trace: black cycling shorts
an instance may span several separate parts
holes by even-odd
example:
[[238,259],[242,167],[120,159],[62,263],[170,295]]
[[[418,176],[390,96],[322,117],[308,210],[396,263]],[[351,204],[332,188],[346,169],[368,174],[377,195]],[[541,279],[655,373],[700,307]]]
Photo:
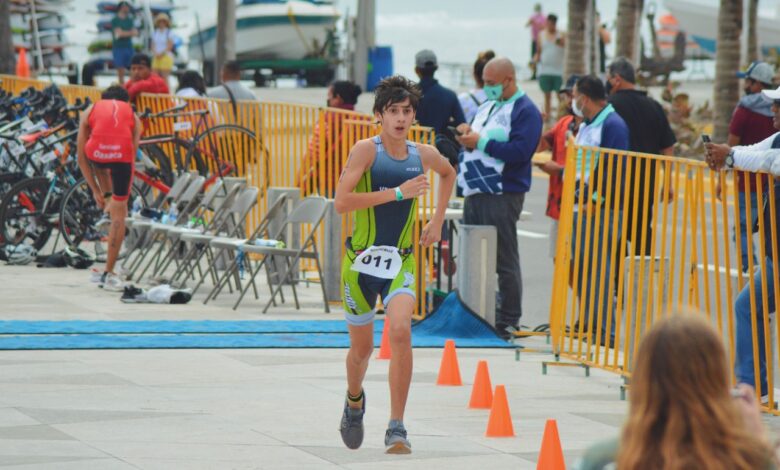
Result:
[[106,163],[92,162],[97,168],[104,169],[108,169],[110,172],[112,184],[112,198],[119,201],[128,200],[133,177],[133,163],[126,163],[114,162]]

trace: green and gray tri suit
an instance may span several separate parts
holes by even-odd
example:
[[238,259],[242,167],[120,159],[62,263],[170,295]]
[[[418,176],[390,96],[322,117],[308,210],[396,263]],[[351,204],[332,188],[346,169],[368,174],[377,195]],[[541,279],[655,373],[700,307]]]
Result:
[[[366,325],[373,320],[377,296],[381,295],[384,305],[388,305],[393,296],[404,293],[416,297],[416,262],[412,253],[412,238],[417,209],[417,198],[410,198],[402,201],[394,201],[369,208],[355,211],[352,237],[348,241],[347,251],[342,264],[343,303],[347,322],[353,325]],[[354,191],[359,194],[396,188],[408,180],[423,174],[423,166],[416,143],[407,141],[407,156],[402,159],[395,159],[384,149],[380,136],[373,138],[376,148],[376,155],[370,169],[363,174]],[[357,272],[351,269],[357,255],[371,246],[390,246],[398,248],[402,259],[401,269],[394,279],[385,279]]]

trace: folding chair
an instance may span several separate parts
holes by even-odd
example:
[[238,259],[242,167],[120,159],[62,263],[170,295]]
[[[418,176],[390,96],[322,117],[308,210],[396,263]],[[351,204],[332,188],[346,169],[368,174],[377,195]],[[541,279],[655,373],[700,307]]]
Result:
[[[245,221],[248,216],[257,203],[259,192],[258,187],[248,187],[243,189],[224,212],[224,216],[217,220],[204,232],[198,230],[180,229],[171,230],[171,239],[177,238],[168,253],[174,255],[179,247],[189,244],[189,248],[182,258],[182,262],[177,264],[177,269],[171,278],[171,282],[177,281],[184,274],[183,280],[193,276],[195,268],[200,269],[200,260],[205,253],[210,265],[213,260],[216,264],[216,259],[212,259],[209,247],[209,242],[218,236],[236,237],[244,233]],[[168,256],[169,261],[162,271],[169,265],[174,256]],[[216,276],[212,277],[216,283]]]
[[[241,290],[239,263],[244,262],[234,254],[245,244],[255,244],[255,240],[259,238],[271,239],[270,227],[273,222],[280,218],[282,211],[288,200],[287,195],[281,194],[272,204],[252,234],[247,238],[217,237],[209,241],[209,248],[213,260],[209,264],[207,273],[202,273],[200,280],[193,289],[193,295],[203,283],[208,273],[212,272],[212,278],[217,278],[212,289],[207,296],[203,303],[205,304],[210,300],[216,297],[227,284],[232,294],[232,288],[229,283],[231,276],[235,281],[237,290]],[[230,257],[231,261],[221,276],[217,275],[216,260],[222,255]],[[259,298],[256,286],[252,280],[255,298]],[[269,291],[273,287],[269,283]]]
[[[171,225],[147,220],[137,220],[133,226],[134,230],[138,230],[146,234],[147,242],[138,256],[131,267],[128,279],[132,279],[137,271],[153,248],[155,242],[160,234]],[[175,225],[186,225],[189,216],[193,208],[192,202],[197,198],[202,189],[205,182],[205,177],[201,176],[195,176],[174,206],[178,209],[177,219]],[[148,263],[136,280],[140,281],[152,263]],[[155,257],[161,253],[162,246],[155,253]],[[155,261],[153,256],[151,261]]]
[[256,268],[252,269],[252,263],[248,256],[245,256],[245,265],[250,277],[250,282],[245,283],[238,299],[233,307],[234,311],[238,307],[250,285],[254,285],[254,278],[269,259],[275,265],[277,259],[283,258],[285,262],[280,275],[276,272],[277,282],[271,293],[271,297],[262,310],[265,314],[286,282],[290,283],[297,310],[300,306],[295,285],[297,280],[292,277],[293,269],[302,258],[314,260],[317,268],[326,312],[330,312],[327,296],[324,285],[315,236],[315,232],[324,218],[328,209],[327,200],[322,197],[309,196],[300,201],[287,218],[274,239],[278,237],[285,232],[290,225],[310,225],[310,229],[305,236],[300,248],[278,248],[245,243],[239,249],[246,254],[256,254],[263,255]]

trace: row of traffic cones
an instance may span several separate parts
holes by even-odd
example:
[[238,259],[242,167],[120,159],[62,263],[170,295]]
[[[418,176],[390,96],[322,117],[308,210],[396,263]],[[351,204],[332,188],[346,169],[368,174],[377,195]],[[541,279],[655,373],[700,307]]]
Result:
[[[514,430],[504,385],[497,385],[494,393],[489,374],[487,361],[482,360],[478,362],[477,368],[468,407],[472,409],[491,409],[486,432],[486,437],[515,437]],[[566,470],[556,422],[553,418],[546,421],[539,458],[537,464],[537,470]],[[461,386],[462,383],[454,340],[446,340],[436,385],[453,386]],[[388,335],[389,320],[385,318],[381,343],[377,359],[390,359],[391,353]]]

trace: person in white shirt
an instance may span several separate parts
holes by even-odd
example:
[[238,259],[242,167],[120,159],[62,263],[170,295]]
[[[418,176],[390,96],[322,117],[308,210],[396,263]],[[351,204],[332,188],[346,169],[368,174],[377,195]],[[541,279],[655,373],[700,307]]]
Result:
[[[776,310],[774,278],[775,272],[773,254],[778,247],[772,246],[773,234],[771,218],[774,214],[776,222],[775,227],[780,223],[780,183],[776,182],[773,188],[763,188],[764,194],[759,199],[760,206],[765,200],[763,222],[763,240],[766,256],[765,260],[757,266],[753,276],[754,282],[747,282],[737,297],[735,303],[736,329],[735,375],[738,383],[744,383],[754,387],[759,391],[763,404],[769,401],[766,367],[766,352],[763,346],[767,340],[764,326],[767,321],[766,315]],[[780,131],[754,145],[736,146],[732,147],[726,144],[705,143],[706,160],[710,168],[717,171],[722,169],[754,172],[761,171],[768,172],[775,176],[780,176]],[[765,98],[772,101],[773,123],[776,129],[780,129],[780,86],[777,90],[762,90]],[[755,368],[753,349],[753,323],[755,323],[759,367]],[[755,296],[755,311],[751,310],[751,296]],[[763,281],[762,268],[766,270],[766,282]],[[759,381],[755,376],[755,370],[759,371]],[[771,204],[770,198],[774,198],[775,204]],[[771,214],[773,206],[776,212]],[[763,309],[766,301],[767,310]]]
[[495,53],[491,50],[486,51],[480,52],[473,66],[473,77],[477,86],[470,91],[461,93],[457,96],[462,108],[466,122],[470,123],[476,115],[479,107],[483,103],[488,99],[483,89],[484,83],[482,73],[487,62],[495,57]]
[[174,64],[173,59],[174,38],[170,27],[171,25],[169,16],[164,13],[159,13],[154,20],[155,29],[152,35],[151,42],[153,59],[152,64],[152,69],[166,80],[170,74]]

